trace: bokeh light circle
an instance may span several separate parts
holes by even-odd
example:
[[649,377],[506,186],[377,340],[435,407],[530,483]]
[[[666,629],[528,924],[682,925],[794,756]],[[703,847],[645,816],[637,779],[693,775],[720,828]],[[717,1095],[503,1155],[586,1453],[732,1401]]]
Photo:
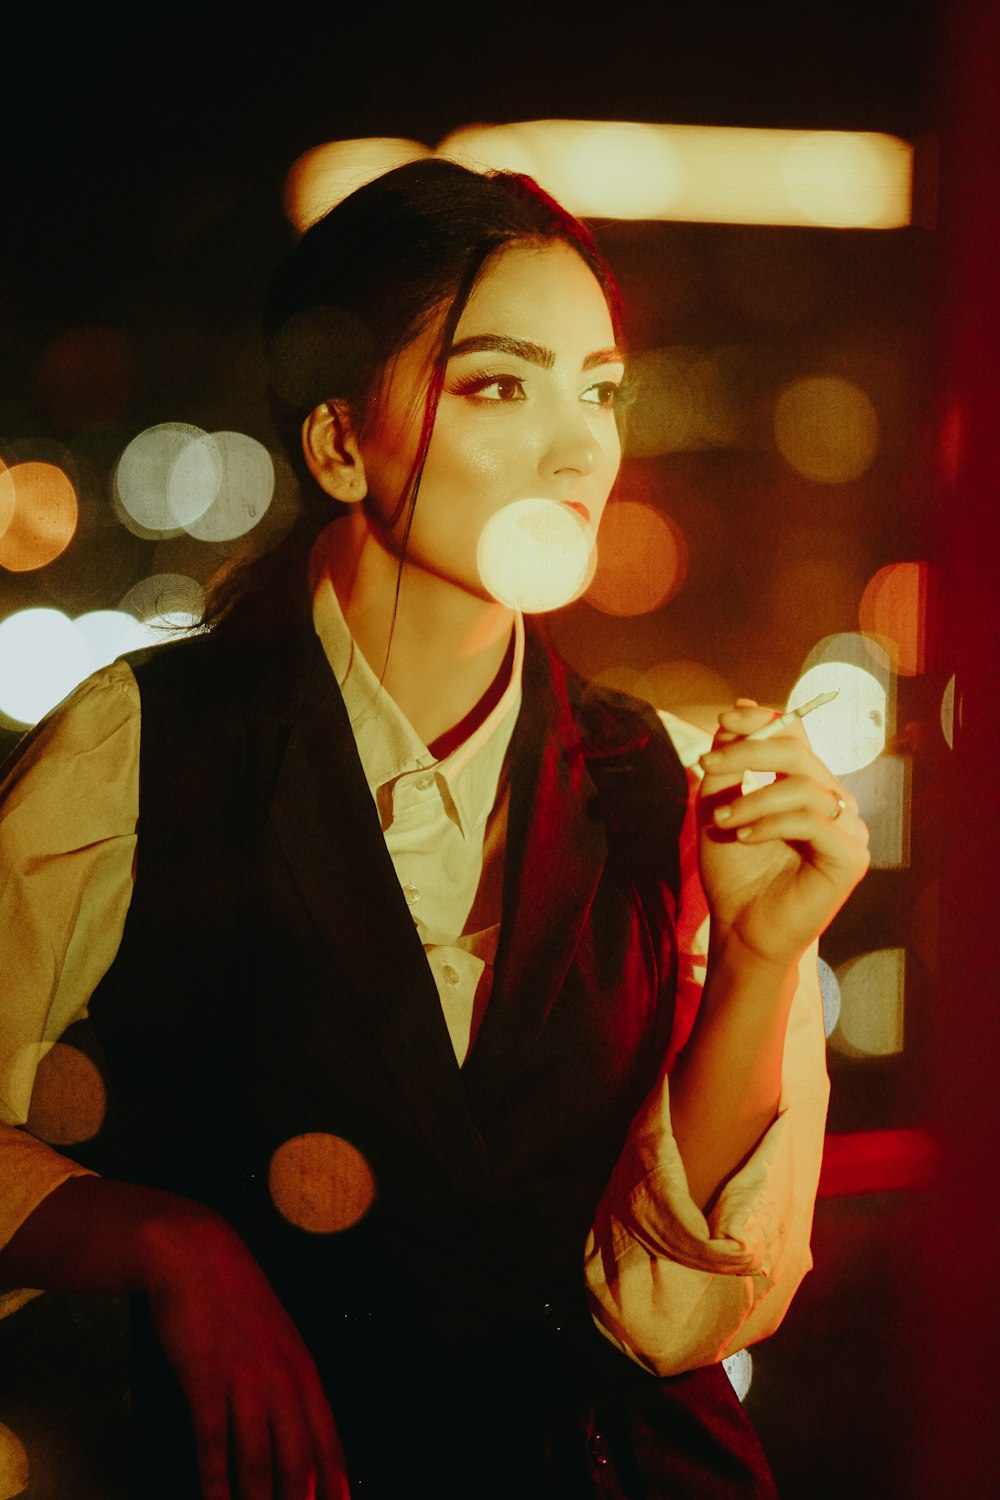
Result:
[[911,676],[922,672],[924,666],[928,579],[928,568],[925,562],[909,561],[889,564],[878,570],[866,584],[859,606],[859,622],[862,630],[888,644],[894,670],[900,675]]
[[16,724],[33,725],[68,694],[90,672],[90,659],[86,644],[71,619],[58,610],[46,608],[20,610],[0,622],[0,711]]
[[[78,520],[78,499],[73,483],[62,469],[51,463],[30,461],[11,466],[3,475],[0,490],[12,486],[13,506],[0,536],[0,565],[12,572],[32,571],[46,566],[62,554],[73,540]],[[7,510],[10,504],[10,491],[6,503],[0,495],[0,508]]]
[[111,662],[124,653],[141,649],[150,644],[149,634],[132,614],[119,610],[100,610],[86,613],[76,618],[74,625],[84,642],[88,653],[90,671],[95,671]]
[[818,971],[823,1011],[825,1036],[829,1038],[838,1024],[841,1008],[841,1000],[840,987],[835,972],[821,957],[818,961]]
[[106,1092],[100,1073],[94,1062],[76,1047],[58,1042],[45,1054],[36,1071],[27,1124],[32,1134],[51,1145],[67,1145],[91,1139],[98,1133],[105,1118]]
[[841,1014],[831,1041],[839,1050],[853,1056],[888,1056],[898,1054],[903,1048],[905,949],[887,948],[865,953],[838,966],[837,975],[841,993]]
[[885,748],[887,725],[887,698],[885,688],[871,673],[849,662],[823,661],[807,669],[798,680],[789,696],[787,708],[798,707],[824,692],[837,690],[837,698],[819,709],[804,721],[806,732],[814,751],[836,776],[855,771],[876,759]]
[[15,495],[13,479],[5,464],[0,459],[0,538],[2,538],[14,516],[15,504]]
[[27,1454],[23,1444],[13,1431],[6,1424],[0,1423],[0,1500],[13,1500],[25,1494],[29,1480],[29,1466]]
[[172,422],[159,424],[140,433],[130,442],[119,459],[114,476],[114,492],[127,524],[132,521],[141,535],[174,534],[199,517],[212,503],[217,491],[204,485],[185,485],[183,474],[175,475],[177,461],[190,443],[205,436],[202,429],[189,424]]
[[156,573],[140,580],[129,589],[119,602],[119,611],[128,613],[147,627],[147,637],[151,640],[168,638],[172,635],[196,626],[202,617],[205,600],[204,589],[198,581],[186,574]]
[[532,613],[546,612],[562,607],[578,597],[591,580],[594,564],[594,531],[571,507],[543,499],[527,498],[513,502],[494,514],[483,528],[478,544],[477,559],[480,576],[487,591],[496,599],[514,609]]
[[856,480],[869,468],[878,450],[879,436],[878,419],[869,397],[854,383],[835,376],[809,376],[794,381],[779,394],[774,411],[774,432],[779,452],[792,467],[809,479],[826,484],[841,484]]
[[954,673],[949,679],[942,694],[940,709],[940,718],[942,733],[949,748],[954,748],[955,703],[956,679]]
[[607,509],[601,523],[597,568],[586,594],[587,602],[606,614],[632,616],[647,613],[659,607],[675,594],[683,583],[687,567],[687,548],[683,534],[670,517],[642,501],[614,501]]
[[176,486],[185,494],[201,494],[208,502],[192,519],[183,521],[184,529],[198,540],[212,542],[229,541],[246,534],[256,526],[268,509],[274,494],[274,466],[268,450],[254,438],[240,432],[222,431],[192,439],[178,456],[171,471],[170,488],[172,496]]
[[351,1143],[335,1135],[317,1132],[299,1135],[285,1142],[274,1152],[269,1166],[268,1187],[275,1206],[286,1220],[307,1232],[321,1234],[343,1231],[358,1222],[372,1205],[377,1192],[374,1177],[365,1157]]

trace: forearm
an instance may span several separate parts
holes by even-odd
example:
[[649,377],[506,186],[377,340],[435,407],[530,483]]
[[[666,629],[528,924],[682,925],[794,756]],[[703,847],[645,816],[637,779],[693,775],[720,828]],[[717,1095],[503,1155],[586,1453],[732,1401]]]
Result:
[[754,1148],[777,1114],[781,1094],[783,1053],[789,1012],[798,980],[798,967],[785,968],[762,962],[746,952],[735,938],[726,943],[713,938],[703,997],[692,1033],[671,1078],[671,1109],[674,1134],[686,1172],[691,1198],[703,1209],[710,1205],[719,1189]]
[[60,1291],[122,1292],[154,1289],[175,1247],[192,1234],[210,1235],[222,1229],[222,1223],[208,1208],[172,1194],[93,1176],[70,1177],[48,1195],[28,1217],[0,1253],[0,1286]]

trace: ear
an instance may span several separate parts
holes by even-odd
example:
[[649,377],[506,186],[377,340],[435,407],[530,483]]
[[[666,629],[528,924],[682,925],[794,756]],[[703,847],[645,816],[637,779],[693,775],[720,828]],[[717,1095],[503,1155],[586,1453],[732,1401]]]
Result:
[[331,401],[319,406],[305,418],[302,429],[303,452],[310,472],[322,489],[333,498],[346,503],[360,502],[368,492],[364,463],[346,403]]

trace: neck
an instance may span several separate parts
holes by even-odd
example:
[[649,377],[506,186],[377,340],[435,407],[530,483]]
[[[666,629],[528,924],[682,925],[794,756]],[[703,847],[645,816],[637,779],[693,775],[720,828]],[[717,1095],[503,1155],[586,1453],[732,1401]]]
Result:
[[450,731],[478,722],[477,706],[493,690],[511,639],[513,613],[507,606],[479,596],[421,568],[404,563],[396,600],[399,560],[368,525],[359,506],[328,529],[314,563],[315,576],[329,576],[348,625],[364,657],[426,745],[450,736]]

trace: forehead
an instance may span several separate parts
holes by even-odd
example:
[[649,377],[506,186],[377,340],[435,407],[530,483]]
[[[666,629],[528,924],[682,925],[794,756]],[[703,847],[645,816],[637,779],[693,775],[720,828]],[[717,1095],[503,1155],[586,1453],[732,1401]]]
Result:
[[519,245],[506,248],[491,260],[470,295],[456,327],[456,339],[476,334],[499,333],[527,337],[556,349],[565,344],[586,345],[586,351],[614,343],[613,326],[604,291],[590,267],[575,250],[560,241],[539,245]]

